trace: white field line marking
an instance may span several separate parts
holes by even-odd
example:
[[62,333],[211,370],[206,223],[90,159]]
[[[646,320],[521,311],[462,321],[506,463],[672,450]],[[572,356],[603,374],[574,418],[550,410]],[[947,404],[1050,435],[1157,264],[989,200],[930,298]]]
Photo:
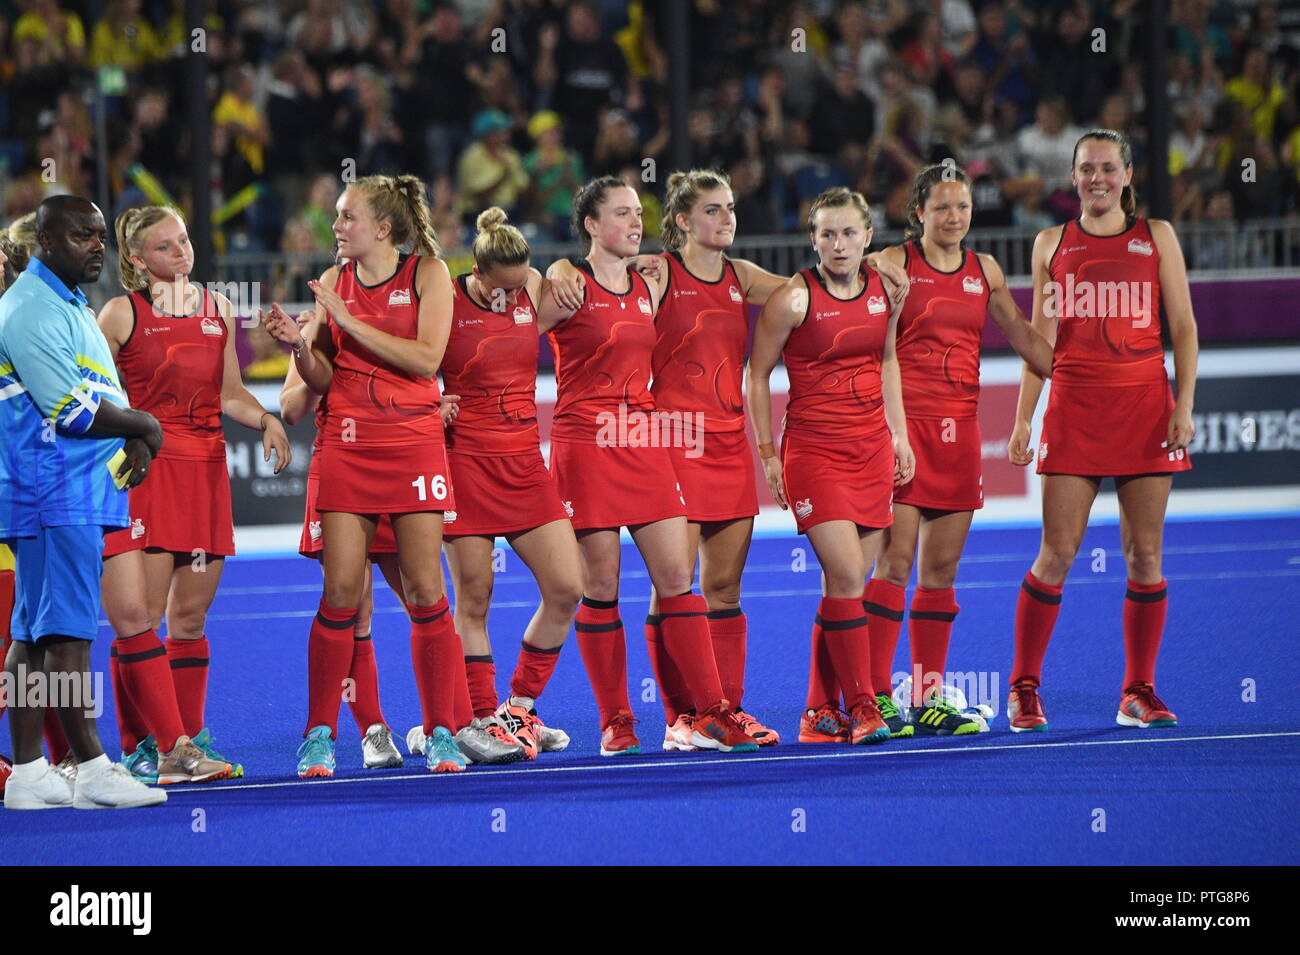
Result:
[[[959,745],[919,749],[882,749],[878,747],[836,747],[839,752],[792,756],[746,756],[730,759],[662,758],[647,762],[633,762],[625,758],[614,758],[603,764],[490,770],[491,776],[545,773],[600,772],[629,769],[675,767],[718,767],[742,763],[772,762],[937,754],[958,754],[995,751],[1187,742],[1196,741],[1253,739],[1300,736],[1300,731],[1270,733],[1169,737],[1146,736],[1128,739],[988,745],[979,746]],[[407,772],[401,775],[367,776],[338,779],[309,779],[264,783],[195,785],[170,789],[169,796],[201,791],[205,794],[227,791],[371,782],[426,780],[432,774]],[[470,774],[470,778],[484,778],[486,774]],[[441,774],[455,776],[462,774]]]

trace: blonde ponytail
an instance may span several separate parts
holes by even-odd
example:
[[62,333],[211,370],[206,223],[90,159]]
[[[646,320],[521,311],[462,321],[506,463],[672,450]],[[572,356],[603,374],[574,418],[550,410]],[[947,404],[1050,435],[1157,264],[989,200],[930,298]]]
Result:
[[499,207],[493,206],[481,212],[476,221],[478,232],[473,244],[473,256],[480,273],[486,273],[498,265],[515,266],[527,263],[530,257],[530,248],[523,234],[515,227],[507,222],[507,214]]
[[413,252],[424,255],[437,256],[440,250],[425,193],[424,183],[419,177],[407,174],[398,176],[374,175],[357,180],[352,187],[361,190],[366,196],[377,221],[389,221],[391,228],[391,243],[398,248],[410,242]]
[[143,246],[141,233],[169,216],[174,217],[183,223],[180,213],[175,209],[159,206],[148,206],[125,210],[115,221],[115,232],[119,253],[119,276],[123,287],[129,291],[144,291],[150,285],[147,273],[134,265],[129,259],[132,254],[140,254]]
[[694,170],[673,172],[668,180],[661,224],[661,240],[666,250],[676,250],[685,245],[687,235],[676,223],[677,214],[689,215],[703,193],[720,188],[731,188],[730,180],[726,173],[720,171],[695,169]]

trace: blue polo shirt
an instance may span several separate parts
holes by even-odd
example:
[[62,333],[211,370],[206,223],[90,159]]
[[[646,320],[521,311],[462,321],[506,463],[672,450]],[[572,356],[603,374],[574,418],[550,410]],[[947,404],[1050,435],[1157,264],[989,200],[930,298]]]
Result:
[[33,536],[40,527],[87,525],[115,528],[129,526],[127,493],[115,486],[107,464],[124,443],[123,438],[86,436],[101,401],[106,400],[128,408],[108,345],[80,289],[67,287],[39,258],[34,258],[0,300],[0,432],[5,436],[0,454],[0,539]]

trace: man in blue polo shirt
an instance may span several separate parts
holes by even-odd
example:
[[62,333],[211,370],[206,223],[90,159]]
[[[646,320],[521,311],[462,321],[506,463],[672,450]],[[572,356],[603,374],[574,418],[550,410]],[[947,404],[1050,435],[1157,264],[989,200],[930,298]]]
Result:
[[[45,200],[36,212],[37,252],[0,301],[0,486],[0,539],[15,549],[16,588],[11,647],[6,660],[4,688],[9,690],[14,767],[5,791],[5,808],[122,808],[164,803],[166,793],[142,785],[104,754],[87,700],[52,699],[79,765],[75,787],[50,767],[39,748],[45,704],[29,694],[42,673],[47,692],[89,685],[90,642],[97,635],[104,528],[128,527],[127,493],[114,480],[125,477],[125,489],[142,482],[163,440],[160,425],[151,415],[130,409],[119,385],[112,357],[77,284],[97,281],[104,264],[106,228],[102,212],[87,199],[61,195]],[[126,459],[111,465],[120,450]]]

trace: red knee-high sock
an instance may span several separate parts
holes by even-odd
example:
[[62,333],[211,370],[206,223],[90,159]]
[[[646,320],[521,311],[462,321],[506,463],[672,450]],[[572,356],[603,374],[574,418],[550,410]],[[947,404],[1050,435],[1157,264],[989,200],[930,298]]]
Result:
[[663,643],[662,618],[659,614],[651,614],[646,616],[645,631],[648,654],[663,706],[667,725],[672,726],[681,715],[694,709],[693,701],[679,670],[669,655]]
[[697,712],[702,712],[725,698],[716,662],[707,619],[707,603],[701,595],[689,593],[658,599],[664,648],[681,673],[691,695]]
[[808,709],[815,710],[825,705],[829,705],[838,709],[841,695],[839,682],[827,646],[820,615],[814,618],[811,639],[811,653],[809,673],[809,685],[806,703]]
[[846,709],[851,711],[856,705],[874,697],[871,676],[871,662],[869,636],[866,616],[860,599],[823,597],[820,603],[818,611],[827,649],[844,696]]
[[116,715],[122,753],[131,754],[150,733],[143,721],[123,682],[121,668],[118,662],[118,648],[115,641],[110,650],[110,675],[113,688]]
[[512,677],[510,685],[512,695],[536,700],[540,697],[551,677],[558,660],[561,647],[545,649],[534,647],[525,640],[521,644],[521,648],[516,668]]
[[[953,621],[960,609],[955,600],[954,590],[950,587],[942,590],[917,589],[913,595],[909,615],[909,635],[913,676],[912,705],[917,708],[923,704],[925,692],[936,685],[941,693]],[[920,680],[915,679],[918,672],[922,675]]]
[[1015,653],[1010,684],[1024,678],[1040,681],[1043,661],[1060,608],[1062,587],[1045,584],[1036,578],[1031,571],[1024,578],[1018,600],[1014,634]]
[[743,699],[747,644],[747,619],[740,606],[729,610],[709,611],[707,620],[713,647],[714,655],[725,698],[731,702],[733,708],[740,709]]
[[457,696],[463,692],[465,698],[459,709],[469,708],[463,649],[455,628],[447,600],[445,596],[432,606],[424,607],[411,605],[411,645],[413,662],[423,715],[423,728],[426,736],[431,735],[436,727],[442,726],[454,733],[459,729],[457,715]]
[[331,738],[336,738],[339,709],[343,696],[344,681],[349,677],[355,641],[354,637],[357,613],[357,608],[332,608],[322,598],[311,628],[308,649],[309,693],[309,716],[304,735],[317,726],[329,726]]
[[495,670],[493,657],[489,654],[484,656],[465,656],[464,661],[467,673],[467,686],[474,717],[483,717],[492,715],[497,710],[498,700],[495,684]]
[[1144,585],[1129,579],[1123,610],[1123,621],[1126,667],[1123,689],[1139,682],[1154,685],[1155,667],[1165,624],[1167,609],[1167,582],[1164,578],[1156,584]]
[[627,688],[626,643],[622,621],[619,616],[618,601],[599,601],[583,596],[575,616],[575,629],[581,654],[597,702],[601,728],[605,728],[619,711],[631,711]]
[[143,724],[155,738],[160,753],[169,752],[175,745],[176,740],[184,731],[165,647],[153,629],[132,636],[119,638],[112,644],[116,650],[119,673],[126,696],[134,706]]
[[47,707],[44,714],[43,731],[43,736],[48,749],[50,762],[56,764],[62,761],[69,752],[70,748],[56,711],[53,707]]
[[193,738],[205,727],[205,706],[209,667],[209,643],[205,635],[196,640],[181,640],[168,637],[165,642],[174,687],[185,733]]
[[884,579],[871,578],[864,589],[862,603],[867,615],[870,639],[871,669],[874,694],[891,694],[893,689],[891,680],[893,661],[904,615],[905,599],[905,589]]
[[377,669],[372,634],[354,635],[351,660],[348,678],[352,680],[352,693],[349,699],[349,707],[360,732],[363,736],[371,725],[380,724],[387,725],[382,710]]

